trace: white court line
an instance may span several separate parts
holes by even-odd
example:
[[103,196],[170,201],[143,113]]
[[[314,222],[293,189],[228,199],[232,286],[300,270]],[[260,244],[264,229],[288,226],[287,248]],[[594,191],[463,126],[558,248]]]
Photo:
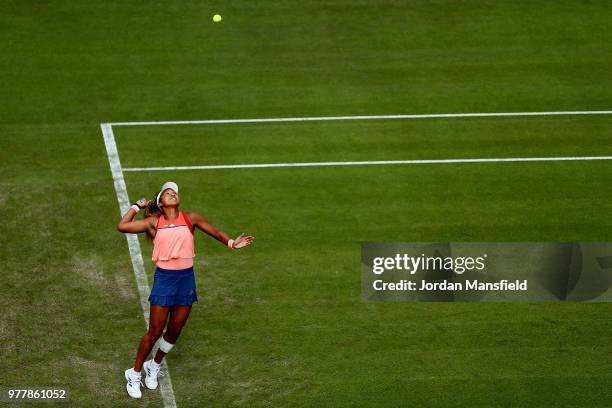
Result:
[[315,117],[268,118],[238,119],[204,120],[178,121],[152,121],[130,122],[120,122],[110,123],[111,126],[138,126],[161,125],[203,124],[220,124],[243,123],[285,122],[329,121],[364,120],[399,119],[443,118],[496,117],[537,116],[581,115],[607,115],[612,114],[611,110],[603,110],[601,111],[559,111],[537,112],[504,112],[482,113],[456,113],[432,114],[381,115],[351,116]]
[[[120,216],[126,213],[130,206],[127,190],[111,124],[101,124],[101,128],[113,179],[120,210]],[[130,254],[134,273],[136,279],[141,306],[147,329],[149,324],[149,308],[148,297],[150,290],[146,273],[145,272],[142,254],[138,239],[136,234],[125,234],[127,239]],[[163,375],[159,377],[159,385],[164,407],[171,408],[176,408],[176,403],[174,393],[166,360],[164,358],[161,369]],[[152,351],[155,353],[156,349]]]
[[585,156],[581,157],[535,157],[513,158],[483,158],[461,159],[421,160],[370,161],[334,162],[316,162],[294,163],[243,164],[225,165],[178,166],[162,167],[123,168],[125,172],[161,171],[200,170],[227,169],[252,168],[270,168],[295,167],[345,166],[378,165],[421,164],[437,164],[460,163],[479,163],[502,162],[543,162],[566,161],[583,161],[606,160],[612,160],[612,156]]

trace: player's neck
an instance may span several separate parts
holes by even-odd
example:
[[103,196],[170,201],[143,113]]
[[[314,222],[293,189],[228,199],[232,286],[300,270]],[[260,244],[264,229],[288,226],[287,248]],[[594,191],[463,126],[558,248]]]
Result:
[[178,208],[174,207],[165,207],[164,210],[164,217],[169,220],[173,220],[177,218],[178,218],[179,212]]

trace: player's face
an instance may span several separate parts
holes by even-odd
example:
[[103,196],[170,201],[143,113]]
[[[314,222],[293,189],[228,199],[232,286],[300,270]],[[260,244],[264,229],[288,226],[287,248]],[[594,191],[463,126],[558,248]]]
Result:
[[177,207],[180,203],[180,198],[178,193],[171,189],[167,189],[162,192],[162,193],[160,197],[160,202],[163,207]]

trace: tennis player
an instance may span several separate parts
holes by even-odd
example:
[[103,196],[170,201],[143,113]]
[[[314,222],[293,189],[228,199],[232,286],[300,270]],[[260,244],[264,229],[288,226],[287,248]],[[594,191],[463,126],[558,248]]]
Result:
[[[193,267],[194,247],[194,227],[199,229],[232,249],[239,249],[250,245],[254,238],[243,234],[234,239],[230,239],[227,234],[212,226],[199,213],[179,211],[180,198],[178,185],[173,182],[166,182],[158,193],[155,202],[143,198],[137,201],[123,217],[116,228],[122,233],[146,233],[154,245],[152,259],[156,264],[153,287],[149,296],[150,308],[150,320],[148,330],[141,339],[133,368],[129,368],[125,372],[127,394],[134,398],[141,398],[141,370],[145,369],[145,385],[150,389],[156,389],[158,385],[157,378],[162,360],[175,344],[188,318],[193,304],[197,299]],[[159,338],[159,350],[152,360],[144,361]],[[145,208],[145,219],[133,220],[137,213]],[[167,321],[167,328],[162,336]]]

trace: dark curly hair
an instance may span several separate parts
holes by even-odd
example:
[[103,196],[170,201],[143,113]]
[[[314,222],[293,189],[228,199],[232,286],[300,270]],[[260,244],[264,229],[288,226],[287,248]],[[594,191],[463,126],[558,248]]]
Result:
[[[165,214],[162,207],[159,207],[155,201],[156,200],[151,200],[144,210],[144,218],[147,218],[151,216],[158,216],[162,214]],[[148,240],[152,241],[153,239],[148,230],[147,230],[146,234]],[[153,197],[157,197],[157,193],[156,192],[153,196]]]

